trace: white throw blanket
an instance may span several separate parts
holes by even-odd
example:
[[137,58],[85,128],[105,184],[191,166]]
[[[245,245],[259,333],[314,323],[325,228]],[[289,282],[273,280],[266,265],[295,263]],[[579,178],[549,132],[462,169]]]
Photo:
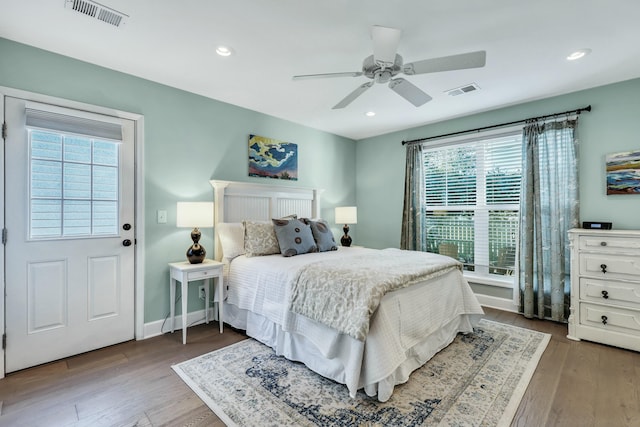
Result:
[[418,282],[445,274],[453,269],[462,269],[462,264],[452,258],[430,253],[392,249],[386,249],[381,251],[346,258],[315,262],[299,270],[294,280],[290,302],[290,310],[322,323],[363,342],[368,334],[371,315],[376,311],[383,296],[388,292],[407,287]]

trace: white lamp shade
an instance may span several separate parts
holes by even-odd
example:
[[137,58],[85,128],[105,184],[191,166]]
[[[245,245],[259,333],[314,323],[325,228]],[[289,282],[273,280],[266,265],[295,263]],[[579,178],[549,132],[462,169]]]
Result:
[[353,206],[347,207],[335,207],[335,222],[338,224],[357,224],[357,207]]
[[213,218],[213,202],[177,202],[177,227],[202,228],[213,227],[214,223]]

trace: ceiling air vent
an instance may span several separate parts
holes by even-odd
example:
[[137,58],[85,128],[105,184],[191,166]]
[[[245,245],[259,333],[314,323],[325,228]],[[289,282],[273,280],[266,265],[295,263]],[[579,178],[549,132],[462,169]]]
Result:
[[460,95],[479,90],[480,88],[477,84],[473,83],[472,83],[453,89],[451,89],[444,92],[451,96],[456,96]]
[[89,0],[65,0],[65,7],[90,17],[114,26],[119,27],[123,25],[128,17],[128,15],[93,1]]

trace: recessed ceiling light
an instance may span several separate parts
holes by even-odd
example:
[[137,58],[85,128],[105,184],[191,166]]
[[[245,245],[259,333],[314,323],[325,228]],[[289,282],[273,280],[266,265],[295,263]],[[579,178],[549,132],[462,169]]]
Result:
[[225,56],[223,57],[230,56],[232,53],[232,49],[225,46],[218,46],[216,49],[216,53],[221,56]]
[[570,54],[566,59],[571,61],[579,59],[591,53],[591,49],[585,48],[584,49],[580,49]]
[[377,114],[373,111],[369,111],[364,114],[368,117],[372,117],[376,115]]

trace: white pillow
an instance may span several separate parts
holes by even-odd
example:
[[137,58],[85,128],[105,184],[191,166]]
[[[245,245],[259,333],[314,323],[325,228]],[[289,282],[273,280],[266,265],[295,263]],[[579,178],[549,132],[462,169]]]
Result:
[[230,260],[245,253],[244,244],[244,225],[241,223],[218,223],[216,228],[222,249],[222,258]]

